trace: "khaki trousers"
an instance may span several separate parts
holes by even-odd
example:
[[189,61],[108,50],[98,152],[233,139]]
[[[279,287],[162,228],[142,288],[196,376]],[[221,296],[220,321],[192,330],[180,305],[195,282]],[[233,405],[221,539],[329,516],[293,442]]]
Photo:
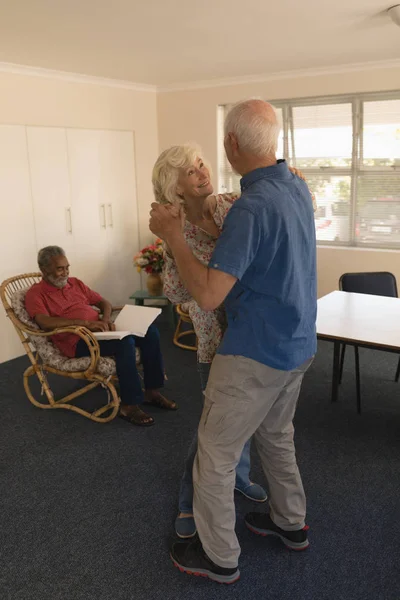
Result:
[[269,487],[270,515],[276,525],[286,530],[297,530],[303,528],[305,523],[306,503],[304,491],[295,456],[293,419],[303,377],[311,363],[311,359],[293,371],[280,371],[241,356],[225,355],[215,355],[205,395],[205,402],[198,432],[198,448],[193,469],[194,497],[193,507],[195,520],[199,536],[206,554],[219,566],[229,568],[237,567],[240,548],[235,532],[235,515],[234,496],[235,470],[246,442],[254,433],[257,448]]

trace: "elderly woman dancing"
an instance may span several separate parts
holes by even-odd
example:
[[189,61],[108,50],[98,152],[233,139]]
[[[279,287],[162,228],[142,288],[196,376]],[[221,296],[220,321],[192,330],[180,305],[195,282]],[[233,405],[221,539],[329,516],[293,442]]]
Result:
[[[153,185],[155,197],[158,202],[183,209],[184,220],[182,224],[186,240],[196,257],[206,266],[209,262],[226,215],[238,195],[234,194],[213,195],[213,188],[210,177],[210,169],[201,156],[201,150],[193,144],[173,147],[163,152],[158,159],[153,170]],[[203,311],[191,297],[181,282],[175,262],[165,245],[164,292],[173,304],[183,303],[191,318],[198,340],[198,366],[201,388],[205,390],[212,361],[225,331],[225,314],[223,306],[213,311]],[[191,444],[186,461],[179,494],[179,513],[175,523],[175,531],[180,538],[190,538],[196,534],[192,505],[193,495],[192,468],[197,449],[197,433]],[[263,488],[250,480],[250,439],[245,446],[237,468],[235,489],[251,500],[259,502],[265,502],[268,496]]]

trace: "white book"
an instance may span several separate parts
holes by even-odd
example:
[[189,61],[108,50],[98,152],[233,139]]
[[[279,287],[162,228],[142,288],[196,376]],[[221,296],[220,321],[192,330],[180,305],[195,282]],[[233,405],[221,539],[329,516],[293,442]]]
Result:
[[146,334],[149,327],[161,313],[161,309],[152,307],[131,305],[125,305],[117,317],[114,323],[116,330],[114,331],[102,332],[93,332],[93,335],[99,340],[103,340],[122,339],[128,335],[135,335],[139,337],[144,337]]

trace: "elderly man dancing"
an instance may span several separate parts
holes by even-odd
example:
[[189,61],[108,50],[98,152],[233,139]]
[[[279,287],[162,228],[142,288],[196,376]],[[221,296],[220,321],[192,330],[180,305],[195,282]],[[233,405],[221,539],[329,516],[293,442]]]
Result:
[[269,513],[248,513],[245,524],[255,533],[276,535],[291,549],[299,550],[308,548],[305,495],[295,457],[293,419],[303,377],[316,351],[316,245],[312,199],[306,183],[290,172],[285,161],[275,159],[279,127],[275,111],[271,105],[259,100],[250,100],[234,107],[226,118],[224,144],[228,159],[235,171],[241,174],[241,195],[228,214],[208,267],[197,260],[184,240],[178,210],[156,204],[152,205],[150,229],[164,239],[174,257],[181,278],[186,288],[202,309],[213,310],[224,301],[228,318],[228,327],[213,363],[205,395],[205,404],[198,431],[198,449],[193,471],[194,491],[194,513],[199,539],[191,542],[177,542],[171,549],[172,560],[182,571],[204,575],[218,582],[232,583],[239,578],[238,562],[240,549],[234,530],[235,518],[234,497],[235,471],[245,443],[253,434],[269,486]]

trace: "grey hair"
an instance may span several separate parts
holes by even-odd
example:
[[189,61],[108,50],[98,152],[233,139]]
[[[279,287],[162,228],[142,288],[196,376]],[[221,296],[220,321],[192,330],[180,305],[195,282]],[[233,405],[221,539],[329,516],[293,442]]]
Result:
[[65,256],[65,251],[61,247],[53,245],[54,246],[48,246],[43,248],[39,250],[37,259],[39,268],[42,272],[44,268],[49,266],[52,257],[59,256]]
[[258,157],[276,153],[281,126],[275,108],[271,106],[274,117],[268,119],[265,114],[254,112],[252,104],[256,99],[238,103],[230,110],[225,120],[224,129],[225,136],[230,133],[234,134],[241,149],[250,153]]
[[152,176],[152,181],[155,200],[162,204],[169,204],[178,205],[182,204],[182,200],[177,193],[177,188],[180,169],[184,169],[194,164],[197,158],[201,158],[211,174],[211,170],[207,162],[203,158],[201,148],[196,144],[190,143],[178,146],[173,146],[161,153],[154,166]]

